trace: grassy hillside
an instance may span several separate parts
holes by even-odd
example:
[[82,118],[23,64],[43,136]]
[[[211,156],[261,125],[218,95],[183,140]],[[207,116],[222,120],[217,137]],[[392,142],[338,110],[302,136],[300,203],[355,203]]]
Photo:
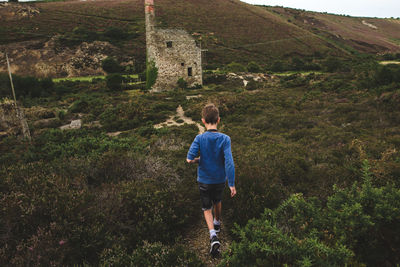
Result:
[[[204,54],[207,63],[228,63],[234,61],[245,63],[253,60],[265,65],[272,60],[290,58],[294,55],[305,57],[324,57],[328,55],[345,57],[358,52],[375,53],[389,51],[395,52],[400,50],[399,40],[400,24],[394,20],[355,18],[273,7],[254,6],[238,1],[221,0],[211,1],[202,0],[194,1],[157,0],[156,5],[157,20],[160,27],[184,28],[201,41],[203,48],[209,50]],[[54,36],[58,34],[60,50],[67,45],[76,45],[81,42],[97,40],[108,41],[118,46],[122,53],[144,62],[145,42],[143,0],[126,1],[118,0],[116,1],[76,1],[22,4],[18,7],[10,5],[0,7],[2,22],[0,27],[2,50],[12,46],[16,42],[38,40],[39,44],[26,42],[24,46],[32,50],[40,50],[40,44]],[[39,13],[33,13],[29,16],[14,15],[20,13],[21,6],[36,9]],[[124,38],[116,39],[113,35],[117,28]]]
[[268,10],[284,18],[291,23],[306,30],[314,33],[332,43],[336,43],[351,52],[379,53],[386,50],[394,52],[400,50],[399,42],[400,38],[400,20],[356,17],[334,15],[332,14],[320,13],[294,9],[278,7],[264,7]]
[[[393,65],[381,66],[369,58],[359,58],[346,66],[336,72],[275,75],[253,80],[258,74],[244,74],[249,83],[245,88],[241,78],[223,73],[206,73],[206,86],[201,89],[178,89],[168,92],[152,93],[135,90],[108,89],[105,81],[98,79],[80,82],[62,81],[54,84],[42,79],[36,87],[37,93],[17,94],[24,106],[33,137],[32,143],[10,136],[0,138],[0,265],[38,265],[189,266],[205,266],[208,262],[208,231],[196,228],[204,225],[196,183],[196,168],[185,161],[187,151],[198,131],[197,126],[185,124],[157,129],[153,127],[169,118],[180,121],[176,109],[180,104],[188,117],[200,123],[200,110],[208,101],[219,105],[221,119],[219,130],[231,136],[238,194],[231,200],[226,190],[224,198],[223,232],[232,238],[232,244],[223,257],[224,265],[285,265],[297,266],[299,262],[313,262],[321,266],[353,264],[378,266],[395,264],[399,261],[400,197],[399,183],[400,165],[400,118],[400,66]],[[57,128],[82,118],[83,128],[68,131]],[[200,232],[204,238],[200,248],[185,240]],[[5,88],[8,83],[7,75],[1,75],[0,80]],[[239,224],[232,234],[233,223]]]

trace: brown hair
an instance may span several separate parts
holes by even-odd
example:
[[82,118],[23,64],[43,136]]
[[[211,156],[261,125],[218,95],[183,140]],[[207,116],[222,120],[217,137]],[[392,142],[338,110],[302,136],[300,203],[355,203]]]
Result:
[[206,123],[212,124],[216,124],[218,121],[219,115],[219,111],[217,107],[213,104],[208,104],[203,108],[202,113],[202,118],[204,118]]

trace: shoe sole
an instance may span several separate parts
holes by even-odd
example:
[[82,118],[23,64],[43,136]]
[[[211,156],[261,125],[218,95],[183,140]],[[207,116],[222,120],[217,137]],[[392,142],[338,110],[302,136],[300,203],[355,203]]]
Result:
[[211,245],[211,247],[210,254],[214,256],[219,253],[220,243],[219,241],[214,241]]

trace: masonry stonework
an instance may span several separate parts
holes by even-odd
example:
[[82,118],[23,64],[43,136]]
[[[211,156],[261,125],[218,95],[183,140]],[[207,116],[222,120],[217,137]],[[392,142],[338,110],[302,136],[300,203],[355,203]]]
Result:
[[160,29],[155,27],[154,0],[145,0],[146,30],[146,40],[147,62],[154,62],[158,72],[157,78],[154,85],[152,86],[152,90],[157,91],[161,91],[173,89],[177,86],[177,81],[181,78],[187,81],[189,88],[198,85],[202,85],[202,56],[201,48],[197,46],[195,39],[184,30],[176,29]]

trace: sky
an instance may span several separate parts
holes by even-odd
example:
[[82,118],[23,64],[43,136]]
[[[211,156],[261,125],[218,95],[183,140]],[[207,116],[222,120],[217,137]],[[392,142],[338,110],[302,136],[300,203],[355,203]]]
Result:
[[330,13],[354,16],[388,18],[393,17],[397,18],[400,17],[400,0],[338,0],[334,1],[324,0],[240,0],[251,4],[288,7],[300,9],[304,9],[310,11],[326,12]]

